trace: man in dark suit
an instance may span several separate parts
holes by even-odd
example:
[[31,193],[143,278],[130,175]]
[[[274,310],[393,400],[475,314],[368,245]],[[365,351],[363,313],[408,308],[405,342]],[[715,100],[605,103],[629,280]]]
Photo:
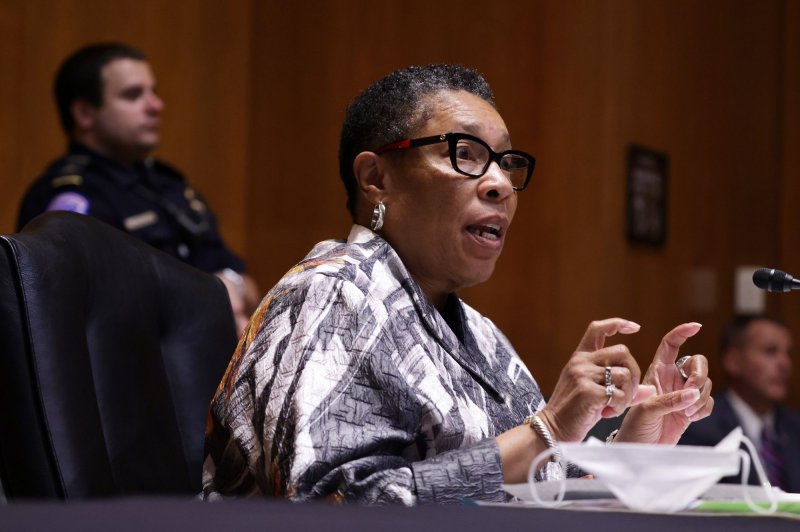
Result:
[[[758,449],[770,482],[788,492],[800,492],[800,414],[782,405],[787,395],[792,369],[792,338],[788,327],[780,321],[767,315],[739,316],[728,325],[723,337],[720,362],[729,384],[728,389],[715,396],[715,407],[710,416],[689,426],[679,444],[714,446],[735,427],[741,426],[745,435],[751,439]],[[750,483],[757,483],[755,472],[751,468]],[[728,477],[722,481],[739,482],[739,477]]]

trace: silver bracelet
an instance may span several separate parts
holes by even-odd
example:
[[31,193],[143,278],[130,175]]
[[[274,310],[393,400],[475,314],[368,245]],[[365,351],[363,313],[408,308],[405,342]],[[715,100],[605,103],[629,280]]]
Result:
[[537,413],[535,413],[525,418],[524,424],[528,425],[537,432],[537,433],[545,442],[548,447],[553,451],[549,461],[556,463],[559,463],[561,459],[561,452],[558,444],[543,421],[538,417]]
[[613,442],[619,431],[619,429],[614,429],[608,436],[605,441],[606,444],[609,444]]

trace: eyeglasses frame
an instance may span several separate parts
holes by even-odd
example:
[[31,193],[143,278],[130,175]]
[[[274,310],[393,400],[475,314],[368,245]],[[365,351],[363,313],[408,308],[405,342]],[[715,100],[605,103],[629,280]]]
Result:
[[[484,176],[492,162],[496,162],[499,167],[501,159],[507,155],[515,155],[523,157],[529,161],[528,172],[523,185],[519,186],[512,185],[513,190],[522,191],[529,185],[532,176],[536,161],[535,157],[523,151],[517,150],[507,150],[498,153],[492,150],[490,146],[480,138],[466,133],[449,132],[442,134],[412,139],[405,139],[384,145],[373,151],[379,155],[391,151],[409,149],[438,143],[447,142],[452,167],[456,172],[471,178],[478,178]],[[489,154],[488,160],[480,174],[476,175],[465,172],[458,168],[455,149],[459,140],[471,140],[485,147]]]

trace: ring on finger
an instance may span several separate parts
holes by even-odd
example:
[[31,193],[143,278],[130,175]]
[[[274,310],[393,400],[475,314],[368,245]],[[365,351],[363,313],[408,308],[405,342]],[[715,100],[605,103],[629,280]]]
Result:
[[612,383],[606,385],[605,390],[606,399],[605,406],[609,406],[612,401],[613,397],[613,394],[616,388],[614,384]]
[[692,357],[688,355],[680,358],[675,362],[675,364],[680,374],[683,379],[688,380],[690,376],[685,373],[684,367],[690,359]]
[[604,370],[605,370],[604,376],[605,380],[605,386],[607,387],[612,385],[612,368],[609,366],[605,366]]

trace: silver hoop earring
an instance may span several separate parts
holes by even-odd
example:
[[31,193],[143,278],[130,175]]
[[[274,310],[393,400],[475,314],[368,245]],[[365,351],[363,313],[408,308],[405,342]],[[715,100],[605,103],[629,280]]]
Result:
[[380,202],[374,206],[371,223],[371,228],[373,231],[377,231],[381,229],[384,223],[385,207],[382,201],[378,201]]

